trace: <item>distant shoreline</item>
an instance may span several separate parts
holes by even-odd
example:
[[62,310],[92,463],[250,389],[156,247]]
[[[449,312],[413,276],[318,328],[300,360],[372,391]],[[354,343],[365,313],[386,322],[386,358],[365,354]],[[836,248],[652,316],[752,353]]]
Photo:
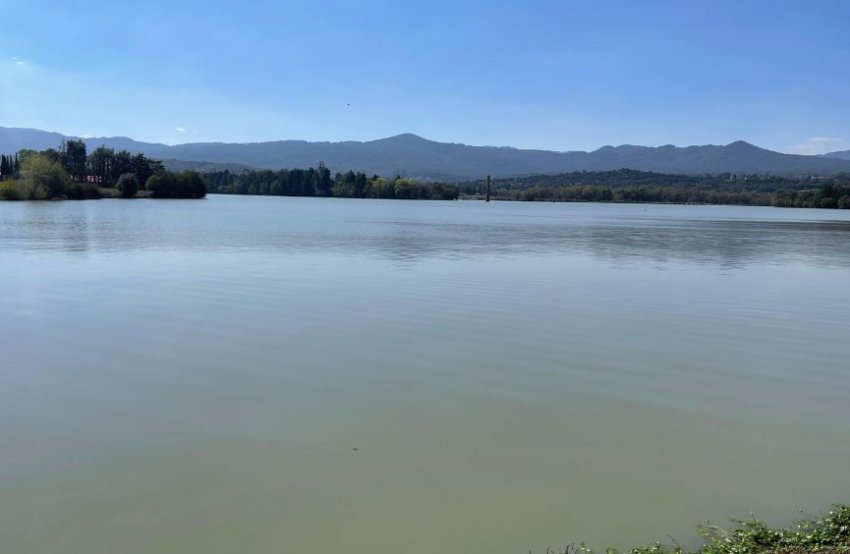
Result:
[[[490,201],[496,203],[557,204],[591,204],[682,206],[753,207],[791,209],[814,209],[818,210],[843,208],[825,208],[809,206],[787,206],[768,204],[757,204],[694,202],[633,201],[572,200],[546,200],[542,199],[526,200],[511,198],[493,197]],[[450,200],[428,198],[412,199],[340,197],[279,195],[236,194],[226,193],[210,193],[206,196],[233,197],[264,197],[293,198],[336,199],[361,200],[382,200],[393,201],[397,200],[445,202]],[[125,200],[116,189],[100,188],[101,196],[93,198],[55,198],[11,200],[0,197],[0,202],[22,203],[29,202],[53,202],[93,200]],[[132,199],[145,200],[169,200],[169,198],[156,198],[148,191],[143,191],[138,192]],[[467,202],[485,202],[485,198],[477,196],[460,196],[454,201]]]

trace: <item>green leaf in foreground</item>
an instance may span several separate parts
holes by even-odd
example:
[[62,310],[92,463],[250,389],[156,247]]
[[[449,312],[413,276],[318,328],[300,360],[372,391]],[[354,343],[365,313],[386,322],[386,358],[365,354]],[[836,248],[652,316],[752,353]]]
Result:
[[[824,516],[816,519],[798,521],[793,528],[771,528],[759,520],[733,520],[736,526],[731,530],[725,530],[710,524],[698,526],[699,533],[706,541],[699,550],[688,551],[677,545],[673,547],[658,543],[648,546],[629,549],[629,554],[850,554],[850,505],[837,505]],[[557,554],[593,554],[594,550],[582,542],[579,546],[571,545]],[[617,554],[617,549],[607,548],[605,554]],[[550,549],[546,554],[556,554]]]

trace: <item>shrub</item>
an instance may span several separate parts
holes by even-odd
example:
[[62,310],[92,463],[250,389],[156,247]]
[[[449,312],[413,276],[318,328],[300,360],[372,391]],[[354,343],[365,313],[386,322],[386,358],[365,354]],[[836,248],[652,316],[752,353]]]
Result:
[[196,171],[187,171],[178,174],[178,189],[182,198],[202,198],[206,196],[206,185],[202,177]]
[[17,188],[15,185],[16,181],[5,181],[0,183],[0,198],[7,200],[19,200]]
[[91,183],[81,183],[75,182],[66,188],[65,194],[67,199],[74,200],[98,199],[102,196],[99,188],[95,185]]
[[[850,554],[850,505],[837,505],[824,516],[816,519],[799,521],[790,529],[768,527],[765,523],[754,519],[748,521],[733,520],[736,525],[730,532],[712,525],[699,526],[699,532],[705,542],[701,548],[687,551],[680,546],[669,547],[659,543],[644,547],[630,549],[628,554],[822,554]],[[583,543],[579,546],[569,545],[562,554],[593,554],[593,550]],[[618,550],[609,548],[605,554],[616,554]]]
[[31,182],[22,180],[13,180],[0,183],[0,198],[7,200],[39,200],[47,198],[48,194],[44,188]]
[[[40,194],[39,190],[45,190],[47,197],[61,196],[71,183],[70,177],[61,164],[53,161],[41,154],[36,154],[27,157],[23,163],[22,170],[22,180],[32,196]],[[31,196],[27,199],[36,199]]]
[[169,197],[169,192],[173,190],[176,186],[174,173],[166,171],[156,173],[149,178],[146,183],[145,188],[151,192],[152,197],[157,198],[165,198]]
[[139,182],[135,174],[136,173],[123,173],[118,180],[116,186],[120,193],[122,198],[134,198],[139,189]]
[[191,171],[177,173],[166,171],[162,171],[151,176],[146,183],[145,188],[150,191],[154,198],[203,198],[206,194],[206,185],[201,177],[197,172]]
[[818,204],[818,208],[833,209],[838,207],[838,202],[836,198],[831,197],[827,197],[820,200]]

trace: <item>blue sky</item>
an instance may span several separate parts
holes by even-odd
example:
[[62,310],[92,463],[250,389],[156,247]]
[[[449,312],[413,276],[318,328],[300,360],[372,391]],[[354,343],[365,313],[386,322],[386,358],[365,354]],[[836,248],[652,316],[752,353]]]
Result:
[[311,1],[281,2],[149,1],[69,2],[0,0],[3,16],[12,16],[0,34],[0,126],[40,128],[78,135],[121,135],[157,142],[307,140],[367,140],[408,132],[443,141],[562,150],[593,149],[606,144],[721,144],[741,139],[786,152],[813,153],[850,148],[850,2],[842,0],[773,1],[578,1]]

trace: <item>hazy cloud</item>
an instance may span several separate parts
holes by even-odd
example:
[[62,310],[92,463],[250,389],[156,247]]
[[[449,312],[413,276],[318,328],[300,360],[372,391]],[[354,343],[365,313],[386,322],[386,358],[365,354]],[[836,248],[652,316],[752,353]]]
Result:
[[800,143],[785,148],[787,153],[808,155],[816,155],[844,149],[850,149],[850,143],[842,138],[836,137],[818,136],[820,137],[812,137]]
[[185,133],[186,131],[186,129],[178,126],[179,127],[175,127],[175,131],[179,133]]
[[23,66],[26,65],[26,61],[21,58],[12,56],[11,59],[14,64],[19,66]]

